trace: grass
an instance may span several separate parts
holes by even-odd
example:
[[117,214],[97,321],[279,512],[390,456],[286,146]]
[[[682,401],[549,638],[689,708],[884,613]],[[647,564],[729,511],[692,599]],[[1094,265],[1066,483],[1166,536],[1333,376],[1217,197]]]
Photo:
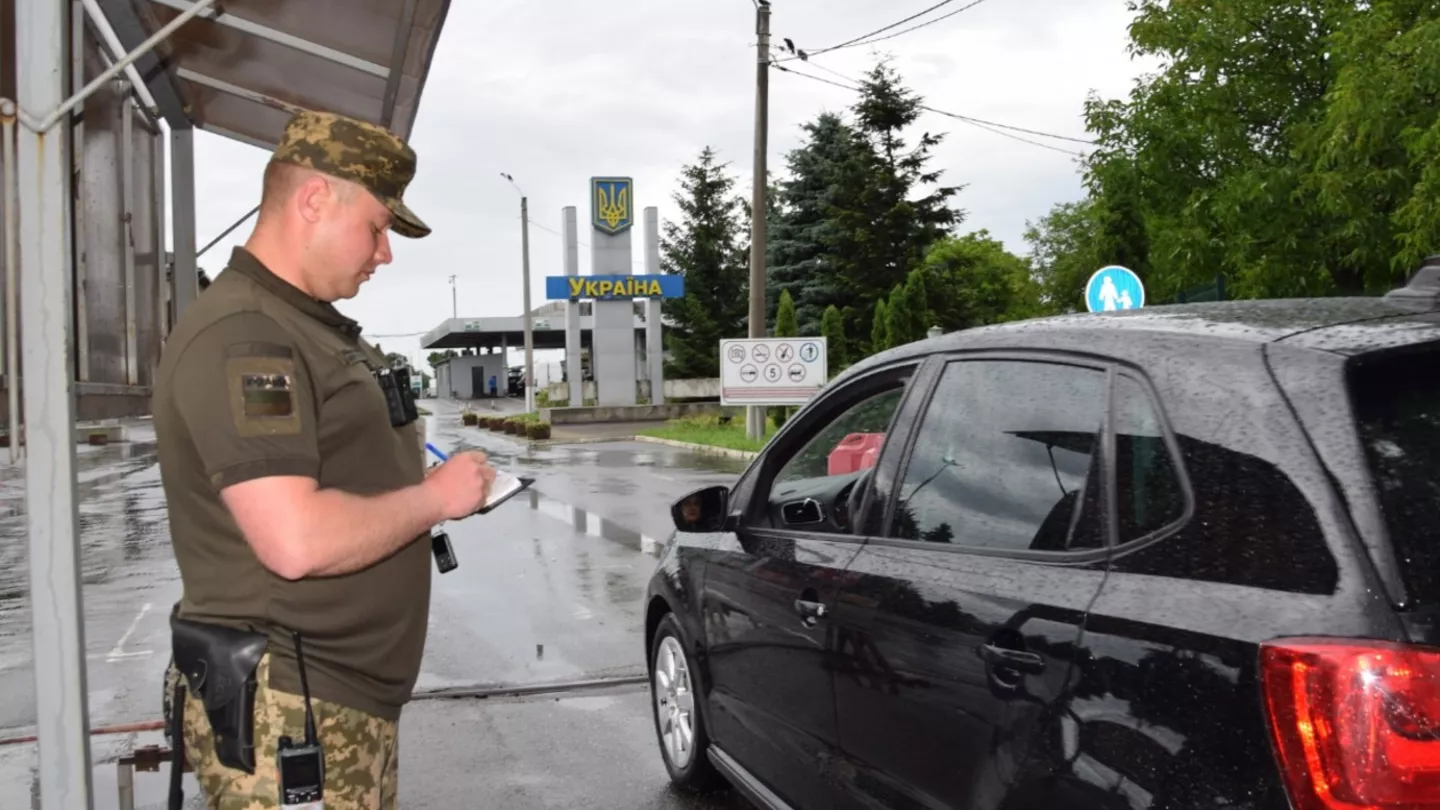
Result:
[[716,415],[699,415],[670,420],[662,426],[642,431],[640,435],[676,441],[744,451],[756,452],[763,448],[776,431],[772,422],[767,419],[765,426],[766,431],[763,440],[751,440],[746,433],[743,412],[733,417],[728,424],[721,424]]

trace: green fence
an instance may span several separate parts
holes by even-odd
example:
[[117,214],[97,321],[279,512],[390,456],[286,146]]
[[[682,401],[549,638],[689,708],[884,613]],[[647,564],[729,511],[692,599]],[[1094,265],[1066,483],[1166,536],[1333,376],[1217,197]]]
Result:
[[1173,303],[1188,303],[1222,301],[1226,300],[1225,295],[1225,285],[1223,276],[1217,276],[1214,280],[1206,284],[1190,288],[1178,293]]

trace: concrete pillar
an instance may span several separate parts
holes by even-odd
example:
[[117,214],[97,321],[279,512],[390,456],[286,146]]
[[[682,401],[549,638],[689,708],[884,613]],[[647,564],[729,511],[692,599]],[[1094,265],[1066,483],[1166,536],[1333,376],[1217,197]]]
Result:
[[[569,392],[569,405],[574,408],[583,405],[582,347],[579,302],[567,300],[565,310],[566,315],[565,366]],[[564,276],[574,277],[579,275],[578,252],[577,209],[574,205],[563,208]]]
[[[664,373],[662,298],[650,298],[645,301],[646,313],[645,354],[648,367],[648,376],[651,382],[651,404],[656,405],[664,404]],[[660,275],[659,208],[651,206],[644,209],[645,270],[647,275]]]
[[[601,406],[632,406],[636,404],[635,346],[634,333],[634,305],[631,299],[623,298],[618,300],[595,300],[594,307],[591,362],[596,382],[596,403]],[[626,227],[614,234],[593,225],[591,232],[592,242],[591,276],[632,276],[632,228]],[[627,178],[626,212],[633,223],[634,201],[634,186]],[[591,189],[592,212],[600,205],[595,181],[602,178],[592,178]],[[592,224],[600,217],[592,213]]]

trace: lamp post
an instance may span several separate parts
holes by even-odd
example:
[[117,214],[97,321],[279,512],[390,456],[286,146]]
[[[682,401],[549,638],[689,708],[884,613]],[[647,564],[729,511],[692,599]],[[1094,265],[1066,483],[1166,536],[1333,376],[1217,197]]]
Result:
[[535,410],[534,376],[533,371],[533,335],[529,261],[528,224],[528,199],[509,173],[500,173],[521,195],[522,244],[523,314],[525,357],[524,385],[525,389],[525,412],[529,413]]
[[449,278],[450,285],[452,286],[452,319],[458,319],[458,304],[456,288],[456,276],[452,274]]

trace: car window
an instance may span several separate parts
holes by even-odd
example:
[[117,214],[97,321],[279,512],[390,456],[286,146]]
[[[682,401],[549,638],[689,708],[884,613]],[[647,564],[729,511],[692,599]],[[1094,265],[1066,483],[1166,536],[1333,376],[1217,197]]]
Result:
[[1116,507],[1118,520],[1118,542],[1123,544],[1170,526],[1183,517],[1185,505],[1182,485],[1165,440],[1153,401],[1139,381],[1125,374],[1116,378],[1114,401]]
[[1098,502],[1099,464],[1098,441],[1105,414],[1107,373],[1099,369],[1054,363],[1010,360],[968,360],[949,363],[923,418],[901,482],[890,535],[900,539],[997,549],[1061,551],[1104,546]]
[[776,484],[794,482],[851,472],[874,463],[905,390],[897,381],[897,387],[877,393],[846,409],[817,433],[786,463],[776,478]]
[[774,447],[779,469],[767,487],[763,480],[757,480],[755,502],[765,513],[752,512],[750,519],[765,527],[835,534],[854,534],[852,518],[868,485],[867,473],[876,465],[914,370],[913,366],[881,372],[878,378],[858,381],[828,396],[818,412],[826,415],[817,423],[804,428],[804,434],[785,438],[786,444]]
[[1418,601],[1432,604],[1440,602],[1440,544],[1435,543],[1435,527],[1440,524],[1440,377],[1434,376],[1438,350],[1378,361],[1360,361],[1349,373],[1349,385],[1355,404],[1358,429],[1383,515],[1407,588]]

